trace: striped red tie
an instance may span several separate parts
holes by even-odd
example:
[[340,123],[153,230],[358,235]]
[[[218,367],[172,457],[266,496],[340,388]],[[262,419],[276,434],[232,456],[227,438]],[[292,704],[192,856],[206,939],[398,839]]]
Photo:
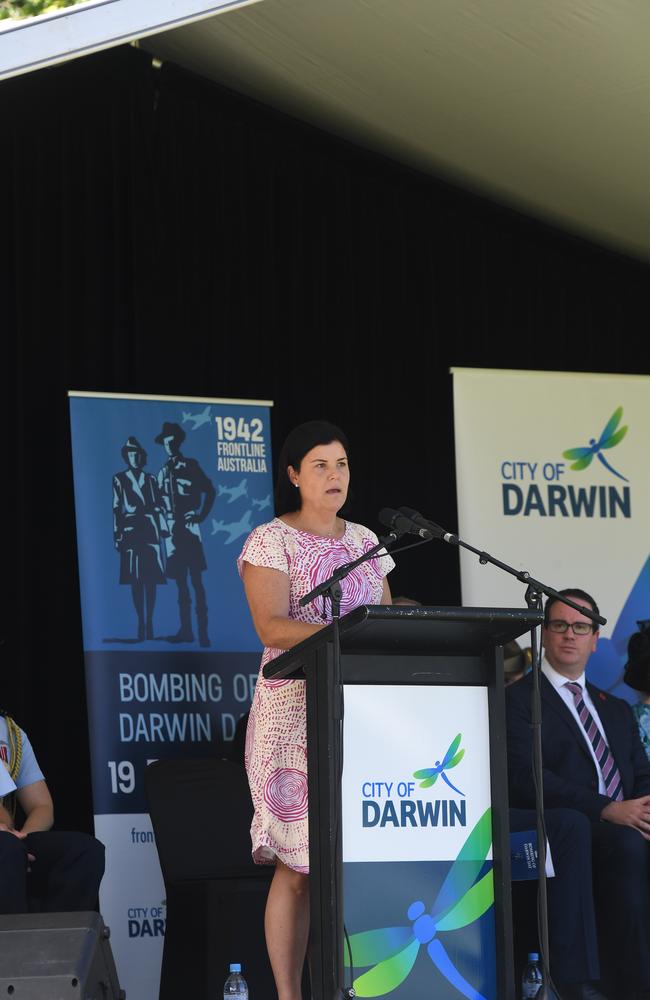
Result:
[[604,781],[606,795],[613,800],[619,801],[623,800],[623,793],[621,777],[613,756],[592,715],[585,704],[581,685],[575,682],[567,682],[563,685],[571,692],[580,720],[594,751]]

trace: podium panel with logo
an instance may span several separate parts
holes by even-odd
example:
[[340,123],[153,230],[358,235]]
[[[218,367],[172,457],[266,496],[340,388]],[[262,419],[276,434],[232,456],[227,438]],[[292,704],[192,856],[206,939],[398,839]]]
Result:
[[341,687],[333,683],[334,637],[331,625],[266,666],[265,676],[306,678],[308,746],[312,988],[315,1000],[331,1000],[352,984],[358,997],[390,997],[396,1000],[457,1000],[461,997],[489,1000],[513,999],[508,817],[502,645],[541,622],[541,613],[510,609],[429,608],[363,606],[343,618],[340,623]]

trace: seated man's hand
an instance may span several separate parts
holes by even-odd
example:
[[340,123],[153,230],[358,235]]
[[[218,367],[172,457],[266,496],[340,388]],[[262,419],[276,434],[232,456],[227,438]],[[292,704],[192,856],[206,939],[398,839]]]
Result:
[[601,819],[610,822],[635,828],[646,840],[650,841],[650,795],[639,798],[621,801],[612,801],[601,811]]
[[18,839],[23,839],[28,835],[20,830],[16,829],[12,826],[7,825],[6,823],[0,822],[0,831],[4,831],[10,833]]
[[[14,828],[7,825],[6,823],[0,822],[0,832],[9,832],[17,838],[23,840],[27,835],[27,834]],[[35,856],[28,852],[27,857],[28,861],[31,865],[35,860]]]

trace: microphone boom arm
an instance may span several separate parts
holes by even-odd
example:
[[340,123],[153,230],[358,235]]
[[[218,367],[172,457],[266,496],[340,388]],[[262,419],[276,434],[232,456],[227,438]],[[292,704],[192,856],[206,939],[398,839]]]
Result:
[[465,549],[478,556],[479,562],[483,565],[489,563],[513,576],[522,583],[539,593],[563,602],[591,619],[595,623],[605,625],[608,621],[582,605],[578,605],[549,586],[534,578],[525,570],[518,570],[496,558],[486,551],[478,549],[463,540],[457,535],[446,531],[439,525],[422,516],[418,511],[407,507],[400,507],[400,512],[415,524],[427,529],[432,536],[448,543]]
[[457,536],[444,534],[444,540],[463,548],[477,555],[482,566],[489,563],[511,575],[534,591],[564,603],[583,614],[594,622],[603,625],[607,624],[607,619],[597,615],[585,606],[577,604],[569,598],[564,596],[553,588],[534,578],[525,570],[518,570],[494,557],[486,551],[479,550],[470,544],[463,541]]

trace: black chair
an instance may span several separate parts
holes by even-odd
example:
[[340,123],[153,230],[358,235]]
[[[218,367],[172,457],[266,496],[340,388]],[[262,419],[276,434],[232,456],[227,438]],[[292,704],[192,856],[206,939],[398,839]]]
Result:
[[263,926],[264,910],[274,867],[254,865],[250,852],[250,826],[253,810],[245,771],[241,765],[228,760],[206,759],[156,761],[146,769],[145,787],[166,891],[167,919],[159,1000],[177,1000],[182,996],[198,1000],[213,1000],[221,994],[230,962],[240,962],[252,997],[269,999],[277,995],[266,950]]

